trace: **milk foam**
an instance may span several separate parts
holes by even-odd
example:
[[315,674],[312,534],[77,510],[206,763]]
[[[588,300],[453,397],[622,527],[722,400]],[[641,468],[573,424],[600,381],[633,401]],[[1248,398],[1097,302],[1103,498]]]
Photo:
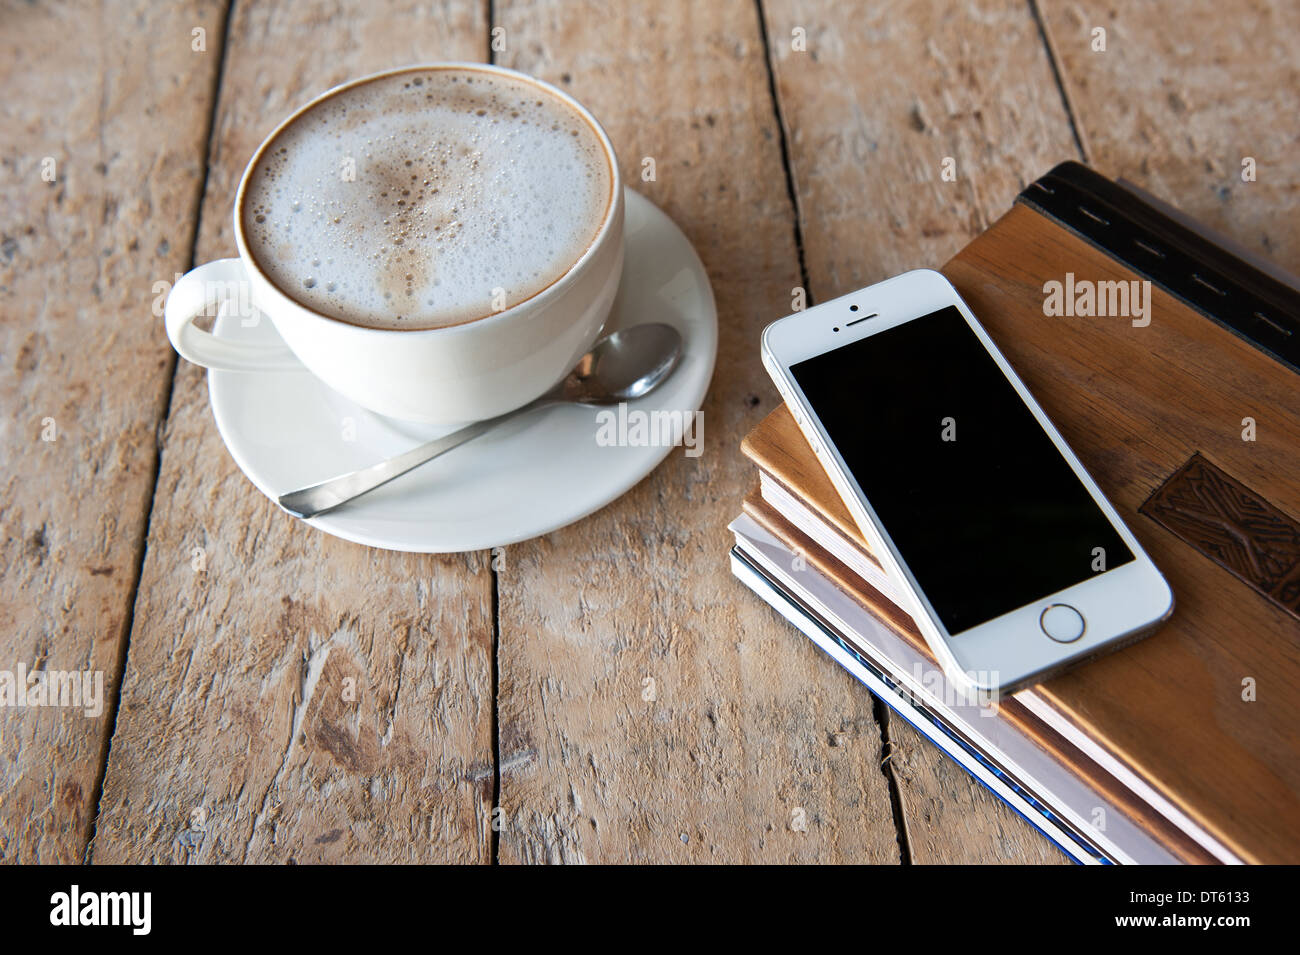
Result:
[[532,83],[482,71],[450,68],[400,72],[342,91],[298,117],[265,149],[250,177],[241,208],[247,245],[255,261],[279,289],[307,307],[349,323],[378,328],[421,329],[465,323],[528,299],[561,278],[596,238],[611,200],[613,172],[596,131],[568,105]]

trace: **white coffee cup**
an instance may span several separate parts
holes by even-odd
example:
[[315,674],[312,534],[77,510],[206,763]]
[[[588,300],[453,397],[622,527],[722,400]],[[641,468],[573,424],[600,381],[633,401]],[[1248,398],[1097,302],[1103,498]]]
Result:
[[[332,89],[291,115],[263,142],[245,170],[235,201],[234,232],[240,256],[201,265],[182,277],[168,295],[164,312],[167,335],[178,353],[191,362],[212,369],[249,372],[306,369],[352,401],[381,415],[435,424],[457,424],[496,416],[533,400],[561,379],[596,340],[613,303],[621,275],[624,252],[624,204],[622,183],[612,145],[597,121],[582,105],[559,89],[511,70],[477,63],[441,63],[374,74]],[[594,129],[609,162],[613,191],[595,239],[558,280],[530,298],[463,324],[423,329],[373,328],[341,321],[311,309],[286,295],[267,277],[249,251],[241,212],[245,190],[260,156],[297,117],[346,89],[394,74],[434,69],[478,70],[529,82],[570,108]],[[253,310],[243,321],[268,317],[288,348],[220,338],[195,326],[194,320],[218,307],[233,308],[237,303]]]

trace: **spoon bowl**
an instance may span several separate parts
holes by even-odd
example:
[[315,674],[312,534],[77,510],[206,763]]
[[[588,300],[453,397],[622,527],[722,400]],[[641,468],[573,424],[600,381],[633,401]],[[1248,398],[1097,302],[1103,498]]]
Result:
[[615,332],[602,339],[582,357],[559,387],[563,400],[582,404],[597,405],[616,403],[641,397],[656,388],[676,367],[682,356],[682,336],[674,326],[661,323],[646,323]]

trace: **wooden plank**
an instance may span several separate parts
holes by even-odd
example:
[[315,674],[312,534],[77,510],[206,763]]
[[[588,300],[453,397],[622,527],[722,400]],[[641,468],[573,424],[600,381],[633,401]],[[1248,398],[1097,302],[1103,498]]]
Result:
[[[492,783],[492,576],[484,554],[438,558],[373,550],[330,538],[284,515],[237,471],[212,424],[203,372],[181,362],[175,383],[120,709],[94,846],[94,861],[488,861]],[[337,82],[390,66],[437,58],[480,59],[486,54],[487,27],[481,2],[239,4],[232,18],[197,255],[200,262],[233,253],[230,214],[239,175],[260,139],[293,108]],[[205,549],[206,571],[191,569],[194,547]]]
[[[833,0],[769,0],[764,4],[779,103],[786,131],[812,298],[821,302],[913,267],[937,267],[1004,212],[1021,188],[1061,159],[1078,157],[1069,124],[1031,8],[1016,0],[980,0],[959,11],[939,0],[921,0],[863,8],[848,17]],[[896,777],[913,859],[918,862],[1065,861],[1061,853],[898,718],[888,722]],[[944,179],[946,159],[952,159],[953,180]]]
[[[789,202],[755,5],[745,0],[704,4],[499,2],[494,6],[508,45],[497,60],[571,89],[608,127],[627,179],[670,214],[693,240],[715,285],[721,328],[719,364],[705,408],[705,452],[696,459],[676,453],[627,496],[575,526],[509,549],[500,578],[499,699],[503,861],[896,861],[900,855],[885,775],[881,771],[882,744],[869,695],[732,579],[726,563],[727,531],[754,473],[739,454],[739,441],[776,403],[757,357],[762,324],[785,311],[799,277]],[[646,156],[655,159],[656,181],[641,181]]]
[[[1259,255],[1266,256],[1293,273],[1300,272],[1300,165],[1295,160],[1300,141],[1293,119],[1300,110],[1300,69],[1294,52],[1300,40],[1300,5],[1256,0],[1182,0],[1174,17],[1166,4],[1102,5],[1040,0],[1045,28],[1057,55],[1063,83],[1089,150],[1088,160],[1107,176],[1127,178]],[[1105,29],[1105,52],[1094,51],[1094,29]],[[1254,159],[1254,181],[1243,181],[1243,159]]]
[[[157,427],[164,413],[173,359],[150,308],[153,283],[188,267],[192,218],[199,200],[210,99],[221,50],[221,2],[154,3],[133,0],[111,9],[82,3],[5,4],[0,42],[5,187],[0,197],[0,402],[6,410],[0,430],[5,473],[0,572],[0,670],[91,671],[101,680],[98,703],[87,710],[7,708],[0,716],[0,861],[63,863],[83,861],[92,824],[154,476]],[[208,53],[191,51],[194,29],[207,30]]]

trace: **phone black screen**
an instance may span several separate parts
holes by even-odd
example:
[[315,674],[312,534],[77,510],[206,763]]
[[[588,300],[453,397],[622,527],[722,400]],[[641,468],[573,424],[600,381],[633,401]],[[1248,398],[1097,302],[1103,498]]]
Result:
[[958,633],[1132,560],[1134,556],[955,307],[949,307],[791,366],[792,373],[901,556],[950,634]]

